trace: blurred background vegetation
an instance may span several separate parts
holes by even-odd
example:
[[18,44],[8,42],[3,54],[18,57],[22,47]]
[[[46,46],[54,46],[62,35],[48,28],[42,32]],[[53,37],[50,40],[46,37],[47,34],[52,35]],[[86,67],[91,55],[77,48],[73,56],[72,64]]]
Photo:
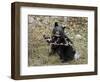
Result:
[[[30,66],[34,66],[51,65],[58,65],[69,64],[67,65],[72,64],[85,64],[89,62],[87,62],[88,56],[87,51],[88,53],[87,44],[88,40],[87,38],[88,34],[87,36],[88,28],[88,18],[86,17],[78,17],[62,16],[48,16],[32,15],[28,15],[28,65]],[[59,22],[59,24],[66,26],[65,31],[66,35],[71,39],[74,44],[74,48],[77,50],[80,55],[80,59],[76,60],[73,60],[65,63],[61,63],[61,62],[58,55],[54,54],[56,55],[49,56],[49,51],[48,51],[50,47],[44,39],[43,36],[44,34],[48,36],[51,36],[53,27],[55,22]]]

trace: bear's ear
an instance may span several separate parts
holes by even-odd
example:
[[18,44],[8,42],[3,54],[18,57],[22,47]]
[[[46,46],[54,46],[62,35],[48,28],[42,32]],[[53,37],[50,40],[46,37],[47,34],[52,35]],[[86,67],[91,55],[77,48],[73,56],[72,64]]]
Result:
[[54,27],[58,26],[58,22],[55,22],[54,26],[56,26]]

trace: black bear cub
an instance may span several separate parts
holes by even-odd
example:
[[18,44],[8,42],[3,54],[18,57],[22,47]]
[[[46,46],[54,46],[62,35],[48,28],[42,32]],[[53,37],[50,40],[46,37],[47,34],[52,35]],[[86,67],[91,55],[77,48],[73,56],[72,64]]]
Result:
[[46,37],[44,34],[44,37],[49,44],[50,44],[51,48],[50,54],[55,54],[56,52],[59,56],[62,62],[66,62],[66,61],[74,59],[74,54],[75,56],[76,52],[73,48],[73,46],[72,48],[73,43],[68,37],[65,33],[65,31],[64,33],[65,27],[59,25],[58,22],[55,22],[54,27],[52,31],[52,36],[50,37]]

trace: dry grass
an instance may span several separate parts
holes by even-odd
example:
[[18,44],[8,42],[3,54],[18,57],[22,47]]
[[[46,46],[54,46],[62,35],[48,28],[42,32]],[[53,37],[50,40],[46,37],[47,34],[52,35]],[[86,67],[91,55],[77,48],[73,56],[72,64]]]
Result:
[[[88,58],[87,51],[88,53],[87,48],[87,26],[88,28],[87,23],[88,23],[87,20],[89,18],[83,17],[64,17],[58,16],[60,17],[56,16],[35,16],[29,15],[28,18],[29,18],[28,21],[29,19],[28,26],[28,65],[30,66],[34,66],[51,65],[57,65],[61,64],[59,65],[68,64],[86,64],[87,62],[87,56]],[[45,40],[43,38],[43,34],[45,34],[49,36],[51,36],[52,28],[53,30],[53,25],[55,21],[57,21],[63,25],[66,25],[66,27],[65,31],[69,38],[73,41],[74,45],[74,47],[80,54],[81,55],[79,60],[73,60],[65,63],[61,63],[61,60],[60,60],[58,55],[56,54],[55,54],[51,56],[49,56],[49,46]]]

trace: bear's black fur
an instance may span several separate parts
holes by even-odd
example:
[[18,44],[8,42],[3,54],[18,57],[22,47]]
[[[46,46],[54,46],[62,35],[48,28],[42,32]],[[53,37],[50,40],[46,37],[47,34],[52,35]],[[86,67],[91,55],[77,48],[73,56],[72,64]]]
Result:
[[52,32],[52,36],[50,37],[46,37],[44,34],[44,37],[49,44],[50,44],[51,48],[51,52],[52,54],[57,53],[60,57],[60,58],[62,61],[63,62],[70,60],[72,60],[73,59],[76,52],[73,48],[72,45],[73,43],[72,42],[67,36],[64,31],[65,27],[63,27],[57,24],[59,23],[55,22],[54,27]]

